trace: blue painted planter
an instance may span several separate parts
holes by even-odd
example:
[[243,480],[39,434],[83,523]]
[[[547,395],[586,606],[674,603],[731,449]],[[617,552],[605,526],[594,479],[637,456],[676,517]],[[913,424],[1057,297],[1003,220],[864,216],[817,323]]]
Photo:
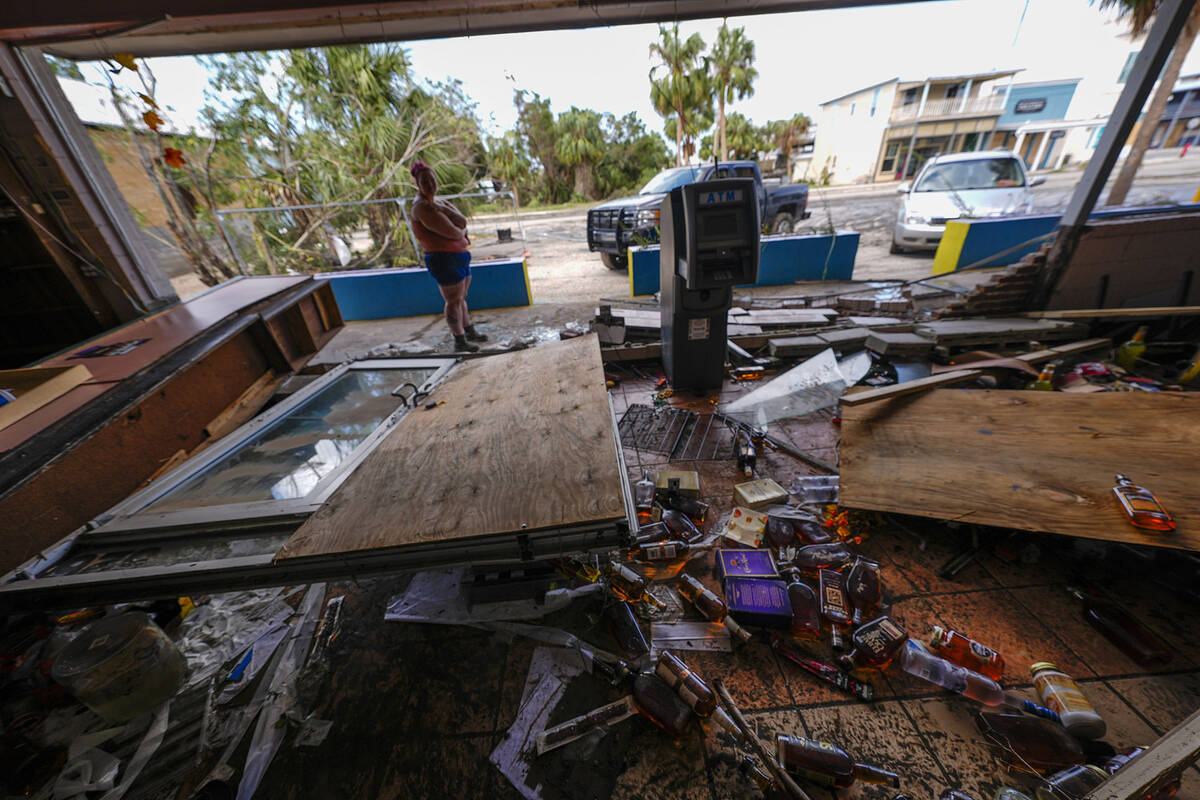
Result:
[[[329,280],[343,318],[346,322],[442,313],[445,305],[435,281],[424,267],[410,267],[325,273],[316,277]],[[521,259],[496,259],[471,264],[471,283],[467,298],[470,309],[479,310],[528,306],[533,304],[525,262]]]
[[[761,243],[759,279],[753,286],[784,285],[806,280],[848,280],[852,275],[860,236],[858,232],[842,231],[834,235],[795,235],[762,237]],[[648,295],[659,291],[659,246],[631,247],[629,251],[630,296]]]

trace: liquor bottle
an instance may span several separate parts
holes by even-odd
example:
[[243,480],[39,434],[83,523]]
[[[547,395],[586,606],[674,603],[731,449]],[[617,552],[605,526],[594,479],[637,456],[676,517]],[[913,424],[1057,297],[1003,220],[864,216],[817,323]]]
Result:
[[659,608],[665,608],[665,604],[649,591],[645,579],[625,565],[610,561],[605,574],[607,586],[617,597],[630,603],[647,602]]
[[855,629],[851,637],[852,651],[838,660],[845,669],[861,668],[884,669],[889,665],[908,639],[905,629],[889,617],[883,616],[866,623]]
[[630,605],[626,602],[616,602],[608,605],[602,613],[609,632],[622,654],[627,658],[634,659],[649,654],[650,648]]
[[548,560],[550,564],[559,572],[567,577],[587,583],[595,583],[601,578],[601,571],[592,564],[581,560],[573,556],[562,556],[564,557]]
[[1142,326],[1134,333],[1132,338],[1118,347],[1114,359],[1119,365],[1127,370],[1133,370],[1137,361],[1145,351],[1147,347],[1145,340],[1148,330],[1148,326]]
[[693,545],[703,539],[703,534],[687,516],[679,511],[669,509],[663,512],[661,518],[673,537]]
[[1015,713],[1000,713],[982,712],[975,715],[976,724],[981,734],[989,741],[996,745],[1010,767],[1043,772],[1054,771],[1085,762],[1086,758],[1080,741],[1072,736],[1059,724],[1046,720]]
[[671,541],[661,541],[639,545],[634,554],[637,559],[643,561],[672,561],[686,557],[693,549],[687,542]]
[[822,637],[821,608],[815,591],[801,580],[799,570],[792,568],[784,573],[789,579],[787,591],[792,611],[791,633],[798,638],[814,640],[818,640]]
[[875,614],[882,599],[882,589],[878,563],[859,557],[850,568],[845,577],[845,587],[853,612],[852,622],[856,625],[862,624],[864,618],[869,618]]
[[839,541],[834,543],[809,545],[798,548],[791,559],[785,566],[793,566],[801,571],[806,577],[817,578],[820,569],[840,569],[852,560],[853,555],[847,546]]
[[[1181,772],[1168,772],[1160,777],[1141,793],[1142,800],[1165,800],[1178,792],[1181,782]],[[1137,747],[1131,747],[1111,757],[1102,767],[1110,776],[1114,774],[1143,752],[1145,748]]]
[[1083,797],[1110,777],[1102,768],[1091,764],[1083,764],[1066,768],[1044,779],[1042,785],[1038,786],[1036,793],[1038,800],[1076,800]]
[[686,574],[680,576],[679,592],[688,600],[710,621],[723,623],[735,640],[743,642],[747,641],[753,636],[738,624],[734,619],[728,616],[728,610],[725,603],[693,576]]
[[739,771],[750,779],[763,795],[764,800],[790,800],[791,796],[787,790],[780,786],[773,776],[763,770],[749,757],[744,757],[739,766]]
[[934,626],[929,642],[929,648],[935,654],[951,662],[980,673],[996,681],[1001,679],[1005,662],[1002,656],[993,650],[958,632],[945,629],[940,626]]
[[538,733],[535,740],[538,756],[574,741],[594,729],[604,726],[611,726],[639,712],[632,696],[625,696],[618,700]]
[[821,610],[822,615],[829,625],[831,637],[831,645],[835,651],[844,650],[846,646],[844,628],[849,625],[851,618],[844,588],[844,578],[842,574],[832,569],[818,569]]
[[736,440],[736,454],[738,470],[746,477],[753,477],[756,466],[757,454],[753,439],[747,430],[739,429]]
[[1134,484],[1128,476],[1121,474],[1116,474],[1117,485],[1112,489],[1130,523],[1138,528],[1162,532],[1173,531],[1176,526],[1174,520],[1151,491],[1141,486]]
[[690,497],[673,490],[668,490],[662,501],[665,508],[683,513],[699,528],[705,524],[710,505],[695,498]]
[[1053,376],[1055,368],[1053,364],[1045,364],[1037,378],[1026,386],[1026,390],[1049,391],[1054,391],[1053,380]]
[[662,541],[671,537],[670,531],[662,520],[648,525],[641,526],[634,541],[634,548],[644,544]]
[[1106,732],[1106,724],[1074,680],[1051,662],[1035,662],[1030,668],[1033,684],[1042,704],[1058,714],[1064,728],[1073,736],[1083,739],[1101,739]]
[[873,701],[874,689],[870,684],[856,679],[834,666],[808,658],[789,646],[773,634],[771,640],[771,647],[777,653],[816,677],[835,686],[865,702]]
[[668,650],[663,650],[656,664],[656,674],[682,698],[698,716],[707,717],[713,713],[717,704],[716,696],[712,689],[680,659]]
[[1011,787],[1000,787],[993,796],[992,800],[1035,800],[1023,792]]
[[1152,668],[1164,665],[1172,660],[1174,653],[1159,637],[1144,626],[1125,609],[1093,591],[1070,588],[1070,592],[1083,603],[1082,615],[1089,624],[1135,662],[1144,667]]
[[903,670],[912,675],[957,693],[988,706],[1004,706],[1016,708],[1053,721],[1059,721],[1058,714],[1005,690],[993,680],[974,671],[952,663],[929,652],[911,638],[900,651],[897,661]]
[[843,749],[832,744],[777,733],[777,759],[781,767],[791,774],[833,789],[848,788],[858,781],[871,784],[888,784],[899,787],[899,777],[894,773],[855,760]]
[[679,737],[684,731],[694,715],[692,710],[670,686],[654,673],[638,673],[633,680],[633,697],[639,711],[673,738]]
[[634,484],[634,501],[639,524],[646,525],[652,522],[652,513],[655,497],[655,481],[651,478],[649,469],[644,469],[642,478]]

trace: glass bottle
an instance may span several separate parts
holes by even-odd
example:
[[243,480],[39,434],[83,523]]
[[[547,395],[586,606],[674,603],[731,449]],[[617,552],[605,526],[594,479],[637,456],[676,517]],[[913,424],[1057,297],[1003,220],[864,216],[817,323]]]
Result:
[[626,602],[616,602],[608,605],[602,613],[609,632],[622,654],[627,658],[634,659],[650,653],[650,649],[631,606]]
[[1172,660],[1174,653],[1160,638],[1144,626],[1126,610],[1117,604],[1090,590],[1069,589],[1075,597],[1083,603],[1083,617],[1089,624],[1129,657],[1143,667],[1154,668],[1164,665]]
[[794,555],[786,566],[793,566],[801,571],[803,575],[817,579],[820,569],[840,569],[852,560],[853,555],[847,546],[839,541],[834,543],[809,545],[797,548]]
[[684,514],[698,527],[702,527],[706,521],[709,505],[695,498],[689,497],[673,490],[668,490],[662,501],[663,506],[667,509],[678,511]]
[[633,678],[633,697],[639,711],[673,738],[681,736],[694,715],[692,710],[667,683],[653,673],[639,673]]
[[999,747],[1010,766],[1041,771],[1053,771],[1084,763],[1085,755],[1081,743],[1067,732],[1061,725],[1046,720],[1014,713],[999,713],[981,712],[975,716],[976,725],[985,738]]
[[672,561],[686,557],[691,552],[692,548],[688,543],[676,541],[660,541],[639,545],[634,554],[637,559],[643,561]]
[[738,431],[736,443],[736,454],[738,470],[746,477],[753,477],[756,466],[757,454],[753,439],[748,431],[742,429]]
[[728,616],[728,609],[724,602],[692,575],[684,574],[680,576],[679,590],[681,595],[690,602],[708,619],[713,622],[720,622],[724,624],[736,641],[748,641],[752,635],[738,624],[734,619]]
[[882,599],[882,589],[878,563],[859,556],[845,576],[845,588],[853,613],[852,622],[856,625],[862,624],[864,618],[869,618],[875,614]]
[[1127,370],[1133,370],[1138,360],[1148,347],[1145,341],[1148,330],[1148,326],[1143,325],[1134,333],[1132,338],[1118,347],[1114,359],[1119,365]]
[[[1181,784],[1181,775],[1169,773],[1159,778],[1142,793],[1142,800],[1165,800],[1178,792]],[[1137,747],[1131,747],[1111,757],[1102,767],[1110,776],[1114,774],[1143,752],[1145,748]]]
[[703,535],[688,516],[677,510],[669,509],[662,513],[662,520],[673,537],[693,545],[703,539]]
[[564,556],[557,559],[552,559],[548,562],[559,572],[567,577],[579,580],[586,583],[595,583],[601,578],[601,571],[594,565],[573,556]]
[[1055,368],[1053,364],[1045,364],[1037,378],[1026,386],[1026,390],[1049,391],[1054,391],[1053,380],[1053,376]]
[[799,570],[792,568],[784,572],[789,579],[787,590],[793,617],[791,627],[792,634],[800,639],[819,640],[822,635],[821,612],[820,605],[815,591],[801,580]]
[[850,611],[847,603],[842,574],[832,569],[820,569],[818,572],[819,580],[821,611],[824,618],[829,624],[832,648],[836,651],[844,650],[846,645],[843,628],[850,624]]
[[665,604],[651,593],[648,589],[646,580],[625,565],[610,561],[605,576],[608,588],[619,598],[630,603],[647,602],[659,608],[665,608]]
[[644,468],[643,477],[634,484],[634,501],[639,524],[646,525],[652,522],[652,512],[654,504],[656,485],[650,474],[650,470]]
[[1005,706],[1018,708],[1032,714],[1057,721],[1057,713],[1026,700],[1018,695],[1006,691],[992,679],[932,654],[910,639],[901,650],[897,660],[903,670],[909,674],[960,694],[988,706]]
[[634,541],[634,547],[654,542],[660,542],[671,537],[671,533],[663,521],[658,521],[647,525],[641,526]]
[[908,639],[905,629],[889,617],[883,616],[869,622],[855,629],[851,637],[852,651],[838,660],[846,669],[863,668],[884,669],[889,665]]
[[1106,722],[1093,707],[1076,682],[1051,662],[1035,662],[1030,668],[1034,687],[1043,705],[1057,713],[1065,729],[1072,735],[1082,739],[1101,739],[1106,731]]
[[1091,764],[1081,764],[1064,769],[1044,779],[1044,783],[1037,788],[1036,792],[1038,800],[1076,800],[1083,797],[1110,777],[1102,768]]
[[763,795],[764,800],[790,800],[791,796],[787,790],[781,787],[772,775],[762,769],[749,757],[744,757],[738,769],[751,780]]
[[663,650],[658,659],[655,672],[666,684],[676,691],[698,716],[709,717],[716,708],[716,696],[712,689],[680,659],[668,650]]
[[1000,787],[993,796],[993,800],[1034,800],[1026,794],[1012,787]]
[[980,673],[996,681],[1000,680],[1003,673],[1004,658],[993,650],[958,632],[945,629],[940,626],[934,626],[929,642],[929,648],[935,654],[951,662]]
[[1129,477],[1118,473],[1115,477],[1117,484],[1112,490],[1131,524],[1143,529],[1161,532],[1173,531],[1176,525],[1173,519],[1153,493],[1148,489],[1133,483]]
[[888,784],[899,787],[898,775],[874,766],[855,761],[845,750],[832,744],[777,733],[777,759],[781,767],[789,773],[827,787],[838,789],[848,788],[857,781],[872,784]]

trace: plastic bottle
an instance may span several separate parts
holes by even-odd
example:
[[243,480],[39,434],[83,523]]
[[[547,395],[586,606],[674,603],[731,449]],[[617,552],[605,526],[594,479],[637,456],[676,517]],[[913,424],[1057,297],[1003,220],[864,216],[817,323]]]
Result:
[[955,692],[989,706],[1006,706],[1018,708],[1049,719],[1058,720],[1057,713],[1025,700],[1017,695],[1006,691],[992,679],[973,671],[952,663],[929,652],[916,642],[910,639],[901,650],[897,660],[904,671],[914,676]]
[[669,509],[662,513],[662,522],[666,525],[672,536],[693,545],[703,539],[703,535],[687,515],[677,510]]
[[793,568],[785,572],[789,580],[787,591],[793,615],[791,629],[793,635],[800,639],[820,640],[822,632],[820,605],[815,591],[801,580],[799,571]]
[[1113,492],[1131,524],[1143,529],[1161,532],[1168,532],[1174,530],[1176,526],[1175,522],[1152,491],[1136,484],[1127,476],[1118,473],[1115,477],[1117,485],[1113,488]]
[[882,585],[879,573],[879,564],[873,561],[859,557],[846,573],[845,586],[849,601],[853,609],[852,623],[859,626],[864,620],[874,616],[882,599]]
[[1132,338],[1118,347],[1114,359],[1119,365],[1127,370],[1133,370],[1137,361],[1145,351],[1147,347],[1145,340],[1148,330],[1148,326],[1140,326]]
[[1082,739],[1098,739],[1103,737],[1106,731],[1106,722],[1095,710],[1075,681],[1050,662],[1036,662],[1030,667],[1033,683],[1042,704],[1057,713],[1065,729],[1072,735]]
[[1172,660],[1174,653],[1166,644],[1121,606],[1092,591],[1070,588],[1070,592],[1083,603],[1083,617],[1089,624],[1134,661],[1144,667],[1152,668],[1164,665]]
[[1079,800],[1110,777],[1103,769],[1091,764],[1082,764],[1065,769],[1050,776],[1036,790],[1038,800]]
[[1004,658],[993,650],[960,633],[937,626],[934,626],[929,642],[929,648],[935,654],[951,662],[976,671],[998,682],[1003,674]]
[[793,737],[777,733],[777,760],[781,767],[789,773],[821,785],[836,789],[848,788],[858,781],[871,784],[889,784],[897,788],[900,780],[896,774],[855,760],[845,750],[832,744],[812,740],[802,737]]
[[1054,364],[1045,364],[1037,378],[1026,386],[1026,390],[1047,391],[1054,391],[1053,380]]

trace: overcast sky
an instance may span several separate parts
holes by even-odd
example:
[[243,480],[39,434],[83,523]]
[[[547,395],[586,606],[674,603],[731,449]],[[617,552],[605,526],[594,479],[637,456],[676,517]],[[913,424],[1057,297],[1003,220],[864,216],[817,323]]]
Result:
[[[1128,43],[1117,38],[1124,28],[1087,0],[1030,0],[1022,23],[1027,0],[942,0],[910,4],[729,18],[731,27],[743,27],[756,47],[757,80],[754,97],[732,106],[758,124],[803,112],[817,120],[820,103],[850,91],[895,77],[911,79],[1024,67],[1017,82],[1086,77],[1097,83],[1112,81],[1123,65]],[[416,74],[431,79],[459,78],[478,105],[479,116],[491,134],[510,129],[516,116],[511,97],[515,88],[535,91],[551,100],[556,113],[575,105],[621,115],[633,110],[656,132],[663,126],[649,103],[649,44],[657,39],[656,24],[567,31],[537,32],[406,43]],[[159,80],[158,99],[176,110],[176,123],[185,128],[203,102],[206,75],[193,58],[151,59]],[[683,33],[698,32],[711,46],[720,19],[682,24]],[[1200,72],[1200,48],[1195,49],[1183,72]]]

